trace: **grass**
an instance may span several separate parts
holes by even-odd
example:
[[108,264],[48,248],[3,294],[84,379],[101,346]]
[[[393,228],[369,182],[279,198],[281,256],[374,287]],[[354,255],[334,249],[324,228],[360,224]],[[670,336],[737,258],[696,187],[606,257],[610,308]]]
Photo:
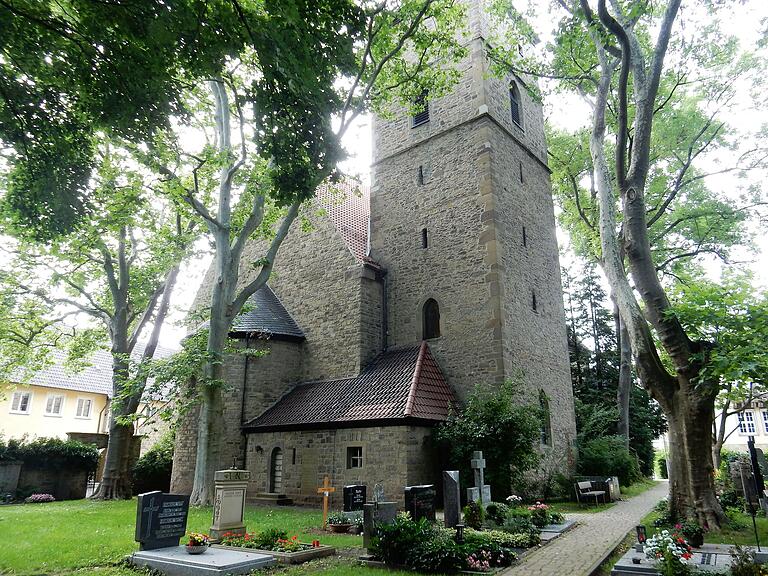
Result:
[[[116,576],[136,572],[113,566],[125,556],[138,549],[138,545],[134,540],[136,499],[128,501],[96,502],[86,500],[0,507],[0,534],[13,535],[11,546],[4,547],[0,562],[0,573],[23,574],[55,573],[75,571],[79,575]],[[246,508],[246,525],[249,531],[258,531],[268,527],[278,527],[287,530],[290,535],[298,534],[300,540],[320,539],[321,543],[343,548],[362,547],[362,536],[319,533],[315,530],[322,524],[321,512],[308,509],[271,509],[260,507]],[[212,508],[190,508],[187,530],[207,532],[212,519]]]
[[[604,511],[615,505],[615,503],[602,504],[579,504],[578,502],[567,501],[563,502],[549,502],[554,511],[566,514],[569,513],[596,513]],[[623,499],[631,498],[639,495],[655,486],[658,482],[648,479],[643,479],[627,487],[621,487],[621,495]]]
[[[718,532],[712,531],[705,533],[704,542],[710,544],[737,544],[755,546],[755,538],[751,515],[730,509],[729,516],[731,522]],[[768,544],[768,518],[759,515],[755,518],[761,546]],[[649,536],[668,527],[654,527],[654,521],[660,517],[662,513],[654,511],[642,519],[641,523],[645,525]]]

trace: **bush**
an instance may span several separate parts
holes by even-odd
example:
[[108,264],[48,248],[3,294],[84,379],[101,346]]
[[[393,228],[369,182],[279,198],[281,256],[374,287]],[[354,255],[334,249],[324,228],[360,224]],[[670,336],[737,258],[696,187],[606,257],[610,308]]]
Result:
[[502,503],[490,502],[485,509],[486,519],[499,526],[503,525],[509,513],[509,508],[506,504]]
[[617,476],[621,485],[628,486],[642,478],[637,460],[626,447],[623,436],[604,436],[586,442],[579,447],[579,455],[578,468],[580,473],[584,475]]
[[157,443],[138,459],[133,469],[133,493],[138,494],[158,490],[165,492],[170,491],[171,474],[173,461],[174,439],[173,433],[169,432],[162,437]]
[[467,526],[476,530],[481,530],[485,516],[485,512],[483,508],[478,502],[470,501],[463,509],[463,513],[464,521]]
[[48,438],[42,437],[31,441],[10,439],[7,443],[0,439],[0,461],[20,460],[28,467],[42,469],[51,469],[73,471],[95,471],[99,458],[99,450],[93,445],[74,440],[62,440],[58,438]]
[[512,563],[516,557],[510,544],[517,541],[515,536],[496,531],[479,532],[469,529],[465,531],[465,543],[457,544],[454,540],[454,531],[432,525],[424,519],[415,522],[406,515],[400,514],[393,524],[379,526],[377,536],[373,539],[371,551],[376,558],[391,566],[404,566],[421,572],[432,573],[450,573],[469,568],[471,563],[481,559],[488,561],[490,567],[506,566]]
[[539,530],[533,523],[529,517],[519,516],[512,516],[507,518],[503,526],[500,527],[501,530],[511,535],[514,539],[515,543],[512,547],[519,548],[529,548],[538,545],[540,541],[540,534]]
[[501,387],[487,386],[476,386],[470,396],[464,409],[460,412],[451,414],[448,419],[436,428],[435,439],[448,456],[449,469],[458,469],[463,480],[473,477],[470,462],[474,451],[481,450],[487,463],[486,476],[487,483],[492,485],[499,496],[509,495],[511,478],[533,468],[538,463],[539,457],[537,449],[541,431],[542,413],[538,405],[532,406],[521,403],[516,383],[508,380]]
[[54,502],[55,500],[54,496],[50,494],[41,494],[35,493],[24,499],[24,503],[41,503]]

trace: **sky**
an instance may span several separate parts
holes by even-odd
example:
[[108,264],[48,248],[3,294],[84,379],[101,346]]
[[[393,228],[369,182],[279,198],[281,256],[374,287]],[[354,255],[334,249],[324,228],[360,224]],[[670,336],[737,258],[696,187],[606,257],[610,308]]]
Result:
[[[161,341],[164,346],[177,347],[187,330],[181,325],[211,260],[209,256],[186,264],[182,272],[174,298],[174,310],[162,333]],[[369,182],[372,151],[371,117],[362,115],[345,136],[343,143],[349,155],[342,165],[342,169],[348,174],[358,176],[365,183]],[[768,2],[754,0],[746,5],[740,5],[723,24],[723,32],[738,36],[744,46],[753,46],[768,21]],[[571,131],[587,125],[590,119],[590,108],[576,96],[570,97],[559,94],[545,101],[545,116],[552,126]],[[756,243],[759,251],[758,255],[734,254],[737,260],[752,260],[747,265],[755,274],[756,282],[768,289],[768,236],[760,230],[755,230],[757,236]],[[744,102],[739,108],[740,112],[726,115],[725,120],[738,129],[748,129],[758,124],[768,124],[768,113],[757,114],[753,111],[746,113],[751,107],[750,96],[743,93]],[[547,29],[553,20],[547,9],[541,10],[545,3],[538,1],[535,6],[540,9],[537,25],[542,42],[546,42],[548,37]],[[708,185],[717,190],[729,190],[733,187],[728,176],[708,178]],[[561,247],[567,247],[569,240],[564,230],[557,230]],[[712,261],[707,267],[713,276],[717,275],[720,266]],[[561,265],[567,267],[573,264],[572,256],[566,254],[561,260]]]

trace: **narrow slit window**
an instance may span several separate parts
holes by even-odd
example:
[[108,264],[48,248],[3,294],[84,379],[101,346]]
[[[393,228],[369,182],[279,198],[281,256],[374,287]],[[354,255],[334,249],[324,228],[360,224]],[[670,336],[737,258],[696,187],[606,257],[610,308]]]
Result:
[[439,306],[436,300],[430,298],[425,303],[423,307],[423,338],[424,340],[436,338],[441,335],[440,322],[440,315]]
[[519,177],[520,183],[524,183],[523,165],[521,161],[519,163]]
[[522,241],[523,247],[527,247],[527,238],[526,229],[524,225],[522,228]]
[[296,448],[292,448],[292,465],[295,465],[296,463]]
[[543,390],[540,390],[539,397],[539,401],[542,421],[540,435],[540,440],[541,444],[549,446],[552,442],[551,425],[551,415],[550,411],[549,400],[546,394]]
[[430,114],[428,98],[428,92],[425,90],[418,96],[414,102],[414,107],[416,111],[412,118],[412,127],[417,127],[430,121]]
[[513,80],[510,84],[509,93],[510,101],[511,115],[513,122],[522,128],[522,111],[520,93],[519,89]]
[[419,185],[423,185],[424,183],[424,172],[423,165],[420,165],[418,169],[418,181]]
[[534,312],[538,311],[537,300],[537,298],[535,293],[536,292],[532,293],[532,308]]
[[428,232],[427,228],[423,228],[421,231],[421,241],[422,249],[427,249],[429,244],[428,233]]

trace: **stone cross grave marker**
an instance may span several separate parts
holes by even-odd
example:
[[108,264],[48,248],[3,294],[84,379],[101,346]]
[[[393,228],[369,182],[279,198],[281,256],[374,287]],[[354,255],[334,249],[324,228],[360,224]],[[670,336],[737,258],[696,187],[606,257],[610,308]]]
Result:
[[135,540],[140,542],[140,550],[151,550],[159,548],[178,546],[179,540],[186,532],[186,528],[189,505],[189,495],[166,494],[158,491],[138,495]]
[[329,477],[326,475],[323,482],[323,486],[317,488],[317,493],[323,495],[323,529],[327,528],[328,509],[328,505],[329,497],[331,493],[335,492],[335,488],[331,486],[329,481]]
[[373,496],[373,502],[379,502],[384,501],[384,488],[381,483],[377,483],[374,485]]
[[250,478],[250,471],[232,469],[215,471],[215,489],[213,522],[210,531],[210,536],[217,541],[226,532],[242,535],[246,533],[246,528],[244,522],[244,509],[247,485]]
[[481,451],[475,451],[471,460],[471,468],[473,469],[475,486],[467,489],[467,497],[469,501],[480,501],[481,505],[485,506],[492,501],[490,485],[484,484],[484,470],[486,466],[486,462]]
[[407,486],[404,490],[405,508],[411,514],[411,518],[415,521],[425,518],[431,522],[435,522],[435,505],[436,491],[434,485]]
[[459,471],[443,471],[443,485],[444,507],[444,523],[446,528],[452,528],[460,523],[460,496]]

